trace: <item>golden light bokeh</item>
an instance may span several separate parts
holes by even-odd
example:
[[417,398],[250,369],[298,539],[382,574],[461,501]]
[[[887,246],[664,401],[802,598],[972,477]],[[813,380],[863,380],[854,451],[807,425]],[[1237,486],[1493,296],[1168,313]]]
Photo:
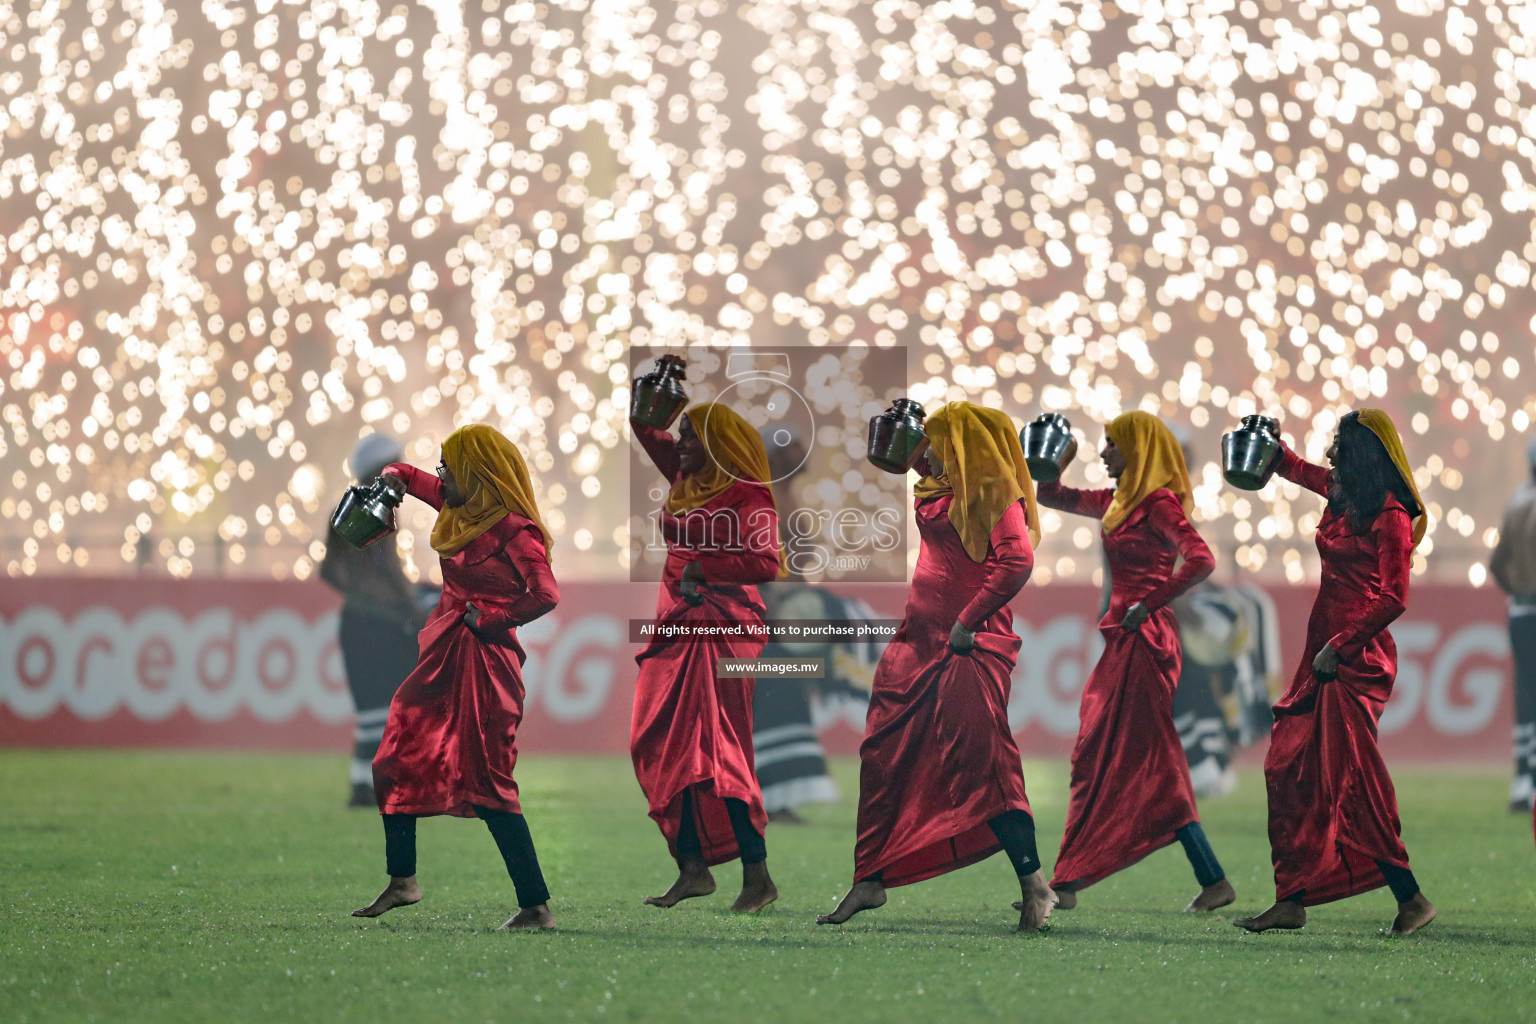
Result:
[[[968,398],[1007,408],[1021,423],[1042,409],[1066,411],[1093,443],[1100,423],[1133,406],[1185,423],[1194,437],[1201,530],[1249,571],[1299,582],[1310,572],[1318,503],[1279,483],[1256,497],[1223,486],[1214,459],[1218,434],[1247,412],[1272,412],[1316,459],[1344,410],[1378,404],[1399,420],[1435,523],[1416,568],[1475,583],[1536,409],[1531,274],[1536,255],[1536,8],[1495,3],[1092,2],[1012,4],[906,0],[477,2],[45,0],[0,4],[0,462],[3,560],[9,574],[122,571],[142,562],[167,572],[310,576],[351,443],[374,428],[409,439],[409,459],[430,466],[440,438],[462,421],[493,422],[529,453],[567,573],[620,577],[625,537],[599,496],[623,489],[628,344],[904,344],[917,350],[917,400]],[[1097,561],[1064,523],[1040,561],[1042,578],[1090,578]],[[415,509],[399,539],[426,573],[426,511]]]

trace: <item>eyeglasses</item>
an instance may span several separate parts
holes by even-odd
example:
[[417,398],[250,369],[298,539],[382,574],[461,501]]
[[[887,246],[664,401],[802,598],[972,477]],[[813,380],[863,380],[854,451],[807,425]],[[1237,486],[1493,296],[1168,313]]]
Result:
[[436,468],[436,474],[439,479],[445,486],[448,484],[450,473],[445,461],[440,461]]

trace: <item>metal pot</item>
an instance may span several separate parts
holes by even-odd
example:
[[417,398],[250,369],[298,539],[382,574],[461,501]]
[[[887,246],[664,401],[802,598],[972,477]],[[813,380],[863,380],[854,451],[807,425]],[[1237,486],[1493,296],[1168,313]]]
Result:
[[905,474],[916,466],[929,447],[929,442],[925,432],[925,412],[917,402],[899,397],[887,411],[870,419],[868,431],[867,456],[869,461],[882,470],[895,474]]
[[1020,441],[1032,479],[1039,483],[1052,483],[1057,481],[1076,456],[1078,448],[1068,420],[1060,413],[1043,413],[1020,431]]
[[630,414],[631,419],[646,426],[663,430],[671,427],[688,403],[688,396],[682,385],[686,370],[686,362],[678,355],[665,355],[658,358],[652,371],[637,378],[634,384]]
[[1274,418],[1252,415],[1243,418],[1238,429],[1224,435],[1222,439],[1222,466],[1224,479],[1233,486],[1244,490],[1257,491],[1268,483],[1276,468],[1281,447],[1278,421]]
[[333,514],[331,521],[331,528],[352,546],[359,549],[367,547],[397,530],[395,512],[403,498],[403,493],[386,483],[382,477],[367,485],[353,485],[348,488]]

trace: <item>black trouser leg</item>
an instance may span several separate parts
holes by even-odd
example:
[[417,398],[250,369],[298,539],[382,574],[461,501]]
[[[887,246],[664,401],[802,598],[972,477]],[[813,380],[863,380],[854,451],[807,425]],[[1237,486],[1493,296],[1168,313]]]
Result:
[[1018,876],[1025,877],[1033,874],[1041,868],[1036,841],[1034,822],[1030,814],[1020,809],[1011,809],[1003,814],[988,820],[988,824],[1003,846],[1005,852]]
[[1399,867],[1383,861],[1377,861],[1376,864],[1381,871],[1395,899],[1400,903],[1408,901],[1420,892],[1420,888],[1411,869]]
[[1509,616],[1509,633],[1514,665],[1514,701],[1515,707],[1514,742],[1515,775],[1536,779],[1536,612]]
[[1199,822],[1192,822],[1177,830],[1176,835],[1183,847],[1196,876],[1198,883],[1203,887],[1212,885],[1222,880],[1225,875]]
[[1305,896],[1305,889],[1300,889],[1276,901],[1278,902],[1286,902],[1304,906]]
[[486,824],[498,847],[514,886],[519,906],[524,909],[547,903],[550,895],[541,870],[529,828],[523,815],[475,806],[475,812]]
[[756,830],[751,821],[749,808],[745,801],[728,797],[724,800],[738,847],[740,859],[745,866],[766,861],[766,845],[764,836]]
[[416,816],[407,814],[382,814],[386,845],[386,861],[388,874],[392,877],[413,877],[416,873]]
[[[766,860],[766,844],[763,835],[756,830],[751,821],[748,805],[744,801],[728,797],[724,801],[743,864],[756,864]],[[694,818],[693,788],[689,787],[683,791],[679,833],[676,842],[676,855],[680,861],[688,857],[702,858],[703,853]]]
[[702,846],[698,836],[694,815],[692,795],[692,786],[683,790],[679,832],[676,841],[676,856],[679,861],[691,858],[702,859]]

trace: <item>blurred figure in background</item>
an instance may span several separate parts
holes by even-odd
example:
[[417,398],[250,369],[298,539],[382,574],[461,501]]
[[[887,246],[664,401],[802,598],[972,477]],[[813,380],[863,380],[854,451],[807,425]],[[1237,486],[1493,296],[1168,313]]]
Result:
[[[1206,579],[1170,602],[1177,621],[1184,656],[1173,704],[1174,722],[1188,761],[1192,786],[1197,798],[1224,796],[1235,789],[1238,777],[1231,763],[1235,751],[1268,736],[1273,720],[1271,705],[1279,696],[1280,664],[1277,613],[1272,599],[1262,588],[1235,582],[1228,586]],[[1189,467],[1197,466],[1186,427],[1170,425]],[[1233,581],[1242,579],[1233,560]]]
[[[838,799],[837,785],[826,771],[826,752],[819,732],[839,719],[861,732],[876,667],[886,643],[878,639],[792,641],[772,638],[763,649],[763,657],[820,657],[826,673],[821,679],[759,679],[753,703],[753,747],[756,752],[757,774],[769,820],[799,825],[804,820],[796,810],[812,803],[832,803]],[[834,593],[826,586],[808,584],[790,559],[790,576],[760,586],[768,620],[801,619],[811,622],[868,622],[879,617],[863,600]],[[789,483],[804,470],[806,459],[805,444],[790,430],[788,439],[762,434],[774,485],[795,510]]]
[[[418,655],[417,634],[425,619],[416,588],[407,580],[393,537],[359,551],[332,531],[327,537],[326,552],[320,568],[321,578],[343,596],[339,635],[346,677],[357,714],[350,771],[350,807],[376,807],[371,766],[384,730],[391,699],[406,676],[414,669]],[[388,435],[373,433],[357,442],[348,462],[359,483],[365,486],[377,478],[384,468],[404,457],[400,444]]]
[[1271,703],[1278,697],[1279,663],[1278,618],[1272,599],[1258,586],[1216,584],[1206,581],[1170,603],[1178,622],[1184,658],[1173,704],[1174,721],[1189,764],[1192,785],[1198,798],[1228,795],[1238,780],[1231,764],[1235,751],[1266,737],[1272,724]]
[[[857,704],[860,729],[880,645],[869,641],[832,642],[820,639],[800,642],[771,638],[764,649],[763,658],[821,658],[826,674],[820,681],[796,678],[760,678],[754,698],[754,745],[756,770],[770,822],[803,823],[797,809],[810,804],[835,802],[840,794],[830,774],[818,729],[827,713],[817,715],[818,707],[840,700]],[[825,587],[808,585],[790,558],[787,578],[760,585],[768,621],[791,620],[819,622],[863,621],[874,617],[866,605],[834,594]],[[791,482],[802,472],[808,457],[804,443],[791,431],[780,428],[762,432],[774,485],[787,499]]]
[[1505,512],[1498,542],[1491,557],[1490,571],[1498,586],[1508,595],[1509,632],[1514,663],[1515,724],[1513,741],[1515,766],[1509,799],[1511,812],[1531,811],[1536,796],[1536,438],[1526,448],[1532,475],[1514,495]]
[[[825,753],[813,724],[810,681],[802,678],[763,678],[758,681],[753,704],[753,739],[755,767],[770,822],[802,823],[796,809],[807,804],[833,802],[840,794],[828,771]],[[806,584],[802,573],[789,561],[785,579],[760,586],[767,622],[785,619],[824,621],[836,614],[819,590]],[[785,495],[793,479],[803,471],[807,453],[804,443],[786,428],[761,431],[773,484]],[[831,644],[817,641],[802,644],[771,637],[763,650],[762,658],[816,657],[829,658]]]

